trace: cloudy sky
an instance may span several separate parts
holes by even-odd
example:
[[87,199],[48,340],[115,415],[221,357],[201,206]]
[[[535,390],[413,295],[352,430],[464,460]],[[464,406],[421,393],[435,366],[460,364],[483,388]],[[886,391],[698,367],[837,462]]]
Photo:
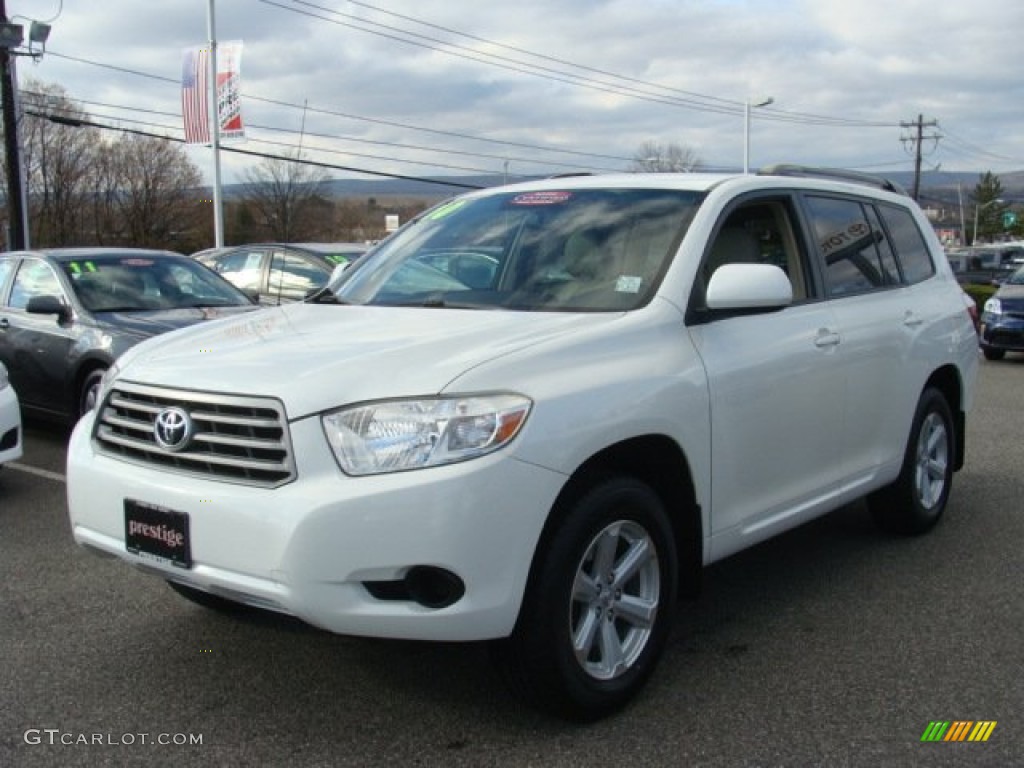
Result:
[[[281,153],[300,145],[310,159],[354,169],[431,177],[482,173],[515,175],[626,169],[645,142],[681,145],[714,169],[739,169],[743,161],[745,103],[772,98],[772,105],[751,109],[750,165],[790,162],[885,172],[913,170],[909,125],[924,116],[924,172],[1024,170],[1024,68],[1019,61],[1024,27],[1024,3],[1001,0],[519,0],[503,3],[479,0],[214,0],[217,41],[243,40],[242,99],[247,151]],[[183,48],[207,42],[209,0],[6,0],[7,13],[21,24],[32,18],[53,24],[42,60],[18,59],[19,88],[38,82],[60,86],[99,123],[182,137],[180,86]],[[256,162],[251,156],[223,155],[225,182]],[[188,147],[190,156],[210,179],[209,149]],[[337,170],[336,177],[369,178],[354,172]]]

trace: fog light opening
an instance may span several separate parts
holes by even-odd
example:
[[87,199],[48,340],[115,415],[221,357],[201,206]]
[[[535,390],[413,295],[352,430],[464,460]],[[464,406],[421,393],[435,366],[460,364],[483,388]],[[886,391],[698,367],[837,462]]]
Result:
[[455,574],[447,570],[431,566],[414,566],[407,572],[404,581],[411,599],[425,607],[436,609],[448,607],[462,598],[465,593],[465,586],[462,580]]

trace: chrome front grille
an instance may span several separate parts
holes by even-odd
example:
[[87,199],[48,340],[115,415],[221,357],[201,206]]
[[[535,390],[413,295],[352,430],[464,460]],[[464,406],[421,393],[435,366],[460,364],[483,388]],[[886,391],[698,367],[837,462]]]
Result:
[[[267,487],[276,487],[292,481],[296,476],[286,417],[281,403],[274,399],[204,393],[119,383],[101,405],[93,436],[97,449],[104,454],[127,460],[218,480]],[[175,451],[164,448],[156,440],[155,424],[157,416],[170,408],[182,409],[191,419],[193,430],[187,444]]]

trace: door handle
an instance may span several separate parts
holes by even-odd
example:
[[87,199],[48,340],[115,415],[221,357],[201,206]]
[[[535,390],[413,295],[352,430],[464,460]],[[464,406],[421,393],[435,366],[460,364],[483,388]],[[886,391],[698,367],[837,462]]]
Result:
[[923,323],[923,319],[910,310],[908,310],[904,316],[904,325],[910,327],[917,327]]
[[5,330],[9,328],[10,323],[8,318],[4,317],[0,319],[0,329]]
[[820,348],[832,347],[836,346],[840,343],[841,339],[838,333],[827,328],[820,328],[814,340],[814,345]]

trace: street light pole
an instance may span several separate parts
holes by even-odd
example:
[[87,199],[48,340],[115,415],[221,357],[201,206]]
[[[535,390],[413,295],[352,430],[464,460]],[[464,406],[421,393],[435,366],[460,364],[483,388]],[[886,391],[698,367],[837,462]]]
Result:
[[984,209],[996,204],[1001,204],[1005,202],[1002,198],[996,198],[979,206],[976,204],[974,212],[973,235],[971,244],[972,246],[976,245],[979,220],[979,212]]
[[743,167],[743,173],[748,175],[749,171],[750,137],[750,132],[751,110],[752,107],[758,108],[770,105],[775,101],[771,96],[752,104],[749,98],[745,101],[744,116],[744,144]]

